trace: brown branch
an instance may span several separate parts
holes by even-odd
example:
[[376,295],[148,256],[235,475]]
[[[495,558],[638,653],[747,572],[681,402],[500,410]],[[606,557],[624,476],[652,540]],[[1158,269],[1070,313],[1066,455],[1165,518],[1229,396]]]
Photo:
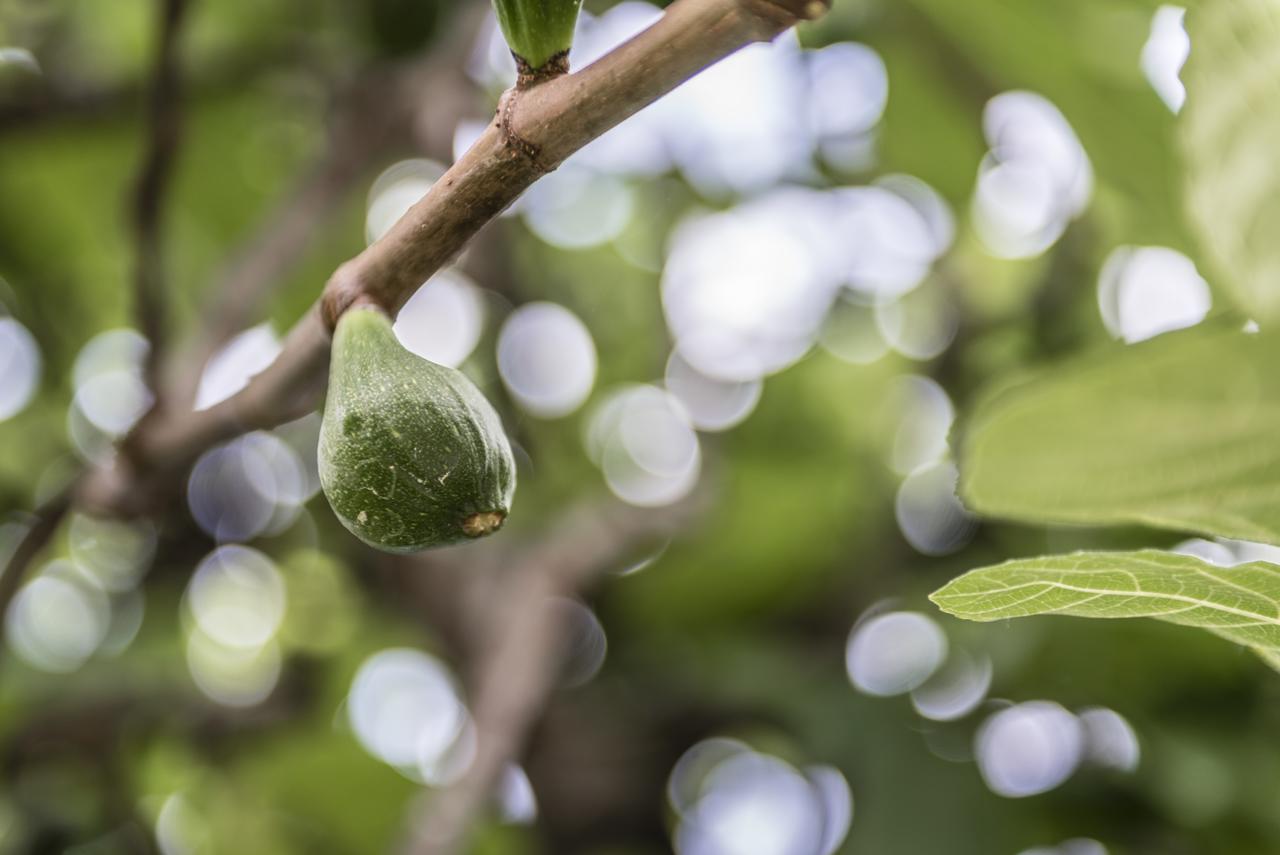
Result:
[[[48,126],[82,125],[113,120],[132,109],[145,95],[144,81],[132,78],[104,79],[98,74],[83,78],[73,76],[69,68],[51,67],[37,83],[0,104],[0,138],[37,131]],[[285,44],[277,44],[268,49],[239,53],[230,52],[205,63],[184,76],[183,92],[204,97],[242,91],[266,74],[284,66],[315,65],[315,57]]]
[[146,109],[148,133],[147,148],[132,196],[132,221],[135,244],[134,276],[135,306],[140,330],[151,345],[144,373],[151,389],[159,391],[158,369],[166,341],[167,322],[164,289],[162,215],[180,139],[181,93],[178,44],[188,0],[159,0],[161,11],[159,32]]
[[329,353],[329,336],[314,307],[286,336],[280,356],[244,389],[231,398],[205,410],[183,414],[167,414],[153,420],[146,420],[126,438],[122,451],[111,464],[90,471],[76,500],[95,513],[131,516],[153,511],[170,497],[175,475],[184,472],[204,450],[248,432],[276,427],[313,411],[325,385]]
[[319,301],[294,327],[278,360],[235,396],[210,409],[152,421],[128,441],[133,472],[98,472],[86,485],[88,496],[119,512],[136,511],[154,500],[156,483],[163,484],[174,471],[182,471],[208,446],[252,429],[273,427],[311,410],[324,386],[330,331],[338,316],[357,298],[370,299],[395,313],[420,284],[453,259],[482,227],[519,197],[532,183],[577,150],[709,66],[749,44],[773,38],[802,19],[816,17],[828,8],[824,0],[677,0],[655,24],[583,70],[505,95],[497,116],[475,144],[382,239],[336,270]]
[[644,541],[669,535],[683,526],[694,511],[689,504],[657,511],[645,511],[597,501],[583,504],[567,514],[549,535],[515,560],[487,590],[489,595],[473,604],[467,619],[476,638],[471,642],[478,659],[472,666],[473,716],[477,734],[476,756],[461,780],[436,795],[423,819],[414,823],[417,830],[411,851],[418,855],[446,855],[459,851],[472,825],[489,800],[504,769],[519,756],[530,731],[554,688],[566,639],[559,611],[551,607],[553,598],[574,595]]
[[6,727],[0,751],[0,779],[10,778],[22,767],[66,755],[91,764],[122,750],[121,734],[126,731],[135,736],[147,736],[159,732],[179,732],[201,751],[215,753],[223,742],[290,722],[313,707],[320,696],[314,665],[302,660],[291,660],[269,697],[250,707],[228,708],[190,690],[136,681],[123,675],[111,687],[70,697],[50,698],[33,705],[28,716]]
[[236,250],[211,282],[194,343],[175,362],[168,379],[166,397],[175,409],[188,409],[193,405],[201,373],[213,354],[255,317],[272,291],[284,283],[289,270],[295,267],[312,246],[318,231],[334,216],[378,153],[386,148],[403,119],[394,90],[399,89],[398,71],[379,70],[359,79],[340,100],[325,151],[244,245]]
[[484,7],[478,4],[457,13],[449,30],[438,38],[439,46],[420,59],[366,70],[338,97],[325,150],[245,245],[238,249],[211,283],[195,341],[171,372],[167,396],[175,407],[189,408],[194,400],[201,372],[218,349],[256,317],[267,297],[284,282],[288,271],[297,265],[327,221],[332,218],[378,156],[423,123],[431,133],[417,134],[427,156],[446,162],[452,158],[452,131],[473,106],[472,85],[464,73],[465,59],[484,20]]
[[111,851],[145,853],[157,852],[152,823],[142,818],[132,773],[137,745],[173,734],[181,737],[211,764],[225,763],[228,755],[250,739],[295,721],[314,707],[320,695],[313,665],[305,660],[292,660],[269,697],[249,708],[228,708],[172,684],[136,681],[128,674],[120,674],[109,684],[69,696],[52,696],[36,700],[21,711],[12,710],[0,741],[0,786],[13,795],[15,803],[39,834],[51,803],[58,798],[57,792],[22,786],[22,782],[49,769],[73,770],[78,780],[93,782],[99,791],[102,809],[95,821],[86,816],[71,825],[56,824],[50,830],[68,835],[66,847],[90,834],[111,833]]
[[0,579],[0,621],[6,615],[10,604],[21,588],[34,559],[45,547],[56,532],[62,520],[70,510],[77,484],[73,481],[35,510],[24,532],[9,557]]
[[477,142],[389,232],[384,238],[338,269],[327,285],[321,302],[323,319],[330,330],[344,310],[357,298],[368,298],[395,313],[421,283],[453,258],[480,228],[516,200],[536,180],[597,137],[666,94],[702,70],[753,42],[772,39],[812,10],[806,0],[679,0],[651,27],[581,71],[505,94],[496,116]]

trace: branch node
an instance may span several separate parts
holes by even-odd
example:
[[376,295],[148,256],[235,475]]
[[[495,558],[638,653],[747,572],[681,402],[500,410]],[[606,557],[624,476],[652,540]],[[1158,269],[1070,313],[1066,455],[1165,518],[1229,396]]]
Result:
[[350,261],[340,266],[330,278],[321,296],[320,307],[321,318],[328,333],[332,335],[342,314],[357,304],[374,304],[386,309],[363,285],[360,275],[354,269]]
[[504,145],[514,156],[524,156],[539,173],[546,173],[552,170],[541,161],[541,147],[525,138],[514,130],[512,118],[518,97],[526,89],[518,84],[516,88],[507,91],[501,98],[497,112],[498,127],[501,131]]

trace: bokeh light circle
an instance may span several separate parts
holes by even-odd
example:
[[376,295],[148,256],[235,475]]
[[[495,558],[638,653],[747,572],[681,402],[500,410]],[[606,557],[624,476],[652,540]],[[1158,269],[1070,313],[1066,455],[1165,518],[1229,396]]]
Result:
[[348,719],[359,742],[370,754],[415,779],[421,778],[420,767],[446,754],[463,733],[468,721],[468,715],[449,671],[440,661],[423,652],[408,648],[391,648],[373,654],[362,663],[352,683],[347,702]]
[[423,358],[456,369],[470,356],[479,341],[483,329],[485,314],[483,297],[475,283],[456,269],[447,269],[436,274],[413,294],[397,316],[394,327],[397,338],[405,348]]
[[855,687],[866,694],[883,697],[904,694],[918,688],[933,675],[947,657],[948,645],[946,635],[934,620],[918,612],[890,612],[871,617],[856,625],[850,635],[846,649],[846,666],[849,678]]
[[998,795],[1011,798],[1025,797],[1049,791],[1064,783],[1079,765],[1085,748],[1084,731],[1077,717],[1056,703],[1045,701],[1032,701],[1003,709],[988,718],[977,733],[975,754],[981,774],[988,787]]
[[0,422],[8,419],[22,411],[32,399],[38,387],[42,364],[40,350],[34,337],[21,323],[10,317],[0,317]]
[[597,365],[596,349],[589,331],[580,319],[565,307],[549,302],[535,302],[520,307],[507,318],[499,335],[497,348],[499,370],[505,384],[522,408],[535,415],[545,418],[563,417],[578,409],[589,396],[595,381]]

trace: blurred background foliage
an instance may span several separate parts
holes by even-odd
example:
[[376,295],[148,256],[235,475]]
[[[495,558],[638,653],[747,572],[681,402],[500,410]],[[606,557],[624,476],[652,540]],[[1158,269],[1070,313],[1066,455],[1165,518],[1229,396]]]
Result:
[[[828,18],[729,63],[616,133],[616,147],[577,158],[483,236],[429,304],[448,321],[401,321],[407,344],[448,349],[499,406],[521,451],[520,487],[506,541],[534,539],[576,501],[671,505],[696,487],[701,505],[669,542],[642,544],[586,596],[568,666],[583,673],[557,692],[473,843],[479,853],[849,853],[1250,855],[1280,851],[1280,688],[1259,661],[1222,640],[1154,623],[1047,621],[967,626],[938,614],[924,595],[965,570],[1011,557],[1076,549],[1175,545],[1179,537],[1134,529],[1051,529],[972,520],[954,500],[946,434],[981,393],[1084,350],[1111,348],[1230,309],[1216,276],[1200,260],[1184,214],[1176,87],[1181,19],[1174,8],[1140,0],[838,1]],[[432,724],[414,704],[464,702],[470,677],[441,627],[405,606],[384,562],[344,534],[313,487],[314,421],[305,420],[198,463],[183,507],[155,522],[103,523],[73,515],[8,613],[0,687],[0,852],[366,852],[396,849],[445,775],[420,756]],[[508,73],[491,27],[464,23],[473,1],[225,0],[193,3],[182,45],[185,127],[164,233],[175,340],[192,339],[217,270],[333,148],[332,120],[350,98],[377,108],[376,73],[448,52],[461,81],[352,164],[354,175],[267,299],[209,394],[247,374],[312,302],[335,265],[359,252],[407,186],[423,192],[468,126],[487,121]],[[0,306],[35,342],[8,326],[0,350],[0,501],[11,540],[28,510],[123,431],[146,403],[137,368],[125,207],[143,149],[142,100],[154,37],[155,4],[141,0],[0,0]],[[580,50],[611,44],[655,11],[641,3],[589,2]],[[355,697],[393,653],[411,684],[378,701]],[[708,312],[730,318],[735,349],[698,348]],[[470,546],[439,560],[465,576]]]

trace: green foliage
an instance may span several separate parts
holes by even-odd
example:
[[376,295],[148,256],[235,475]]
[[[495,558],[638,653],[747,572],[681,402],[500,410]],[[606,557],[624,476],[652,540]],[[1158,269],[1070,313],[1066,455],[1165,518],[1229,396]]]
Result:
[[[1087,525],[1134,524],[1280,544],[1280,374],[1280,341],[1270,334],[1243,333],[1238,322],[1220,322],[1123,349],[1109,348],[1045,371],[988,398],[970,418],[961,446],[961,491],[968,506],[984,514],[1027,522]],[[1280,174],[1274,167],[1274,139],[1280,112],[1274,109],[1280,78],[1273,61],[1280,34],[1280,8],[1256,0],[1228,0],[1198,5],[1187,18],[1194,47],[1186,72],[1187,108],[1178,128],[1186,168],[1183,183],[1188,218],[1220,282],[1246,314],[1267,326],[1280,311],[1280,259],[1272,236],[1280,226]],[[983,620],[1028,614],[1059,613],[1099,617],[1149,616],[1205,628],[1254,647],[1272,664],[1280,662],[1275,643],[1276,584],[1267,564],[1222,571],[1188,557],[1144,552],[1039,558],[974,571],[936,593],[935,602],[960,617]],[[1122,174],[1107,166],[1108,149],[1135,139],[1123,133],[1091,138],[1087,124],[1080,133],[1103,173]],[[1231,612],[1247,593],[1265,626],[1234,626]],[[1042,74],[1053,66],[1026,56],[1027,68]],[[1147,174],[1150,167],[1131,163],[1125,181]],[[1028,45],[1018,39],[1008,43],[1011,54]],[[1106,98],[1081,111],[1109,109]],[[1064,12],[1043,7],[1045,17]]]
[[[1130,523],[1280,544],[1280,445],[1280,376],[1273,370],[1280,356],[1280,342],[1273,335],[1243,332],[1236,323],[1219,322],[1118,350],[1111,348],[1051,369],[991,398],[975,412],[963,444],[961,490],[970,507],[990,515],[1035,522],[1112,525]],[[1088,553],[1017,561],[970,572],[933,595],[945,611],[973,620],[1053,613],[1098,617],[1152,617],[1209,630],[1257,649],[1270,664],[1280,663],[1280,571],[1263,562],[1226,570],[1186,556],[1144,550],[1136,553]]]
[[972,509],[988,515],[1026,521],[1079,524],[1137,524],[1280,544],[1280,397],[1280,341],[1271,335],[1243,333],[1236,324],[1219,323],[1164,336],[1127,348],[1112,347],[1035,375],[1016,387],[996,395],[975,411],[963,440],[960,469],[962,497]]
[[[1149,0],[1079,0],[1069,3],[1002,2],[996,3],[958,3],[953,0],[908,0],[900,18],[913,23],[901,36],[886,26],[889,43],[907,38],[913,67],[894,78],[914,87],[921,73],[932,77],[923,97],[964,105],[1013,89],[1027,89],[1048,97],[1068,116],[1096,170],[1099,194],[1088,216],[1113,221],[1128,242],[1161,244],[1183,249],[1189,242],[1179,209],[1180,167],[1176,154],[1176,119],[1151,92],[1137,60],[1149,30],[1151,13],[1160,3]],[[908,140],[896,123],[907,116],[923,130],[932,124],[940,133],[946,105],[917,104],[914,95],[897,101],[895,89],[885,121],[896,146],[887,155],[892,159],[913,153],[911,170],[944,186],[947,178],[935,178],[929,159],[950,159],[970,143],[946,131],[947,145],[931,144],[932,134]]]
[[1280,35],[1280,6],[1266,0],[1221,0],[1203,4],[1188,15],[1188,30],[1195,45],[1183,77],[1187,87],[1187,108],[1181,126],[1186,174],[1186,209],[1207,256],[1243,309],[1264,324],[1280,318],[1280,249],[1274,237],[1280,230],[1280,173],[1275,168],[1275,141],[1280,128],[1280,68],[1275,61]]
[[1261,561],[1230,567],[1219,567],[1192,556],[1151,550],[1128,553],[1082,553],[1018,560],[969,572],[930,597],[944,611],[969,620],[988,621],[1032,615],[1055,614],[1100,618],[1147,617],[1204,629],[1256,650],[1271,664],[1280,668],[1280,567]]

